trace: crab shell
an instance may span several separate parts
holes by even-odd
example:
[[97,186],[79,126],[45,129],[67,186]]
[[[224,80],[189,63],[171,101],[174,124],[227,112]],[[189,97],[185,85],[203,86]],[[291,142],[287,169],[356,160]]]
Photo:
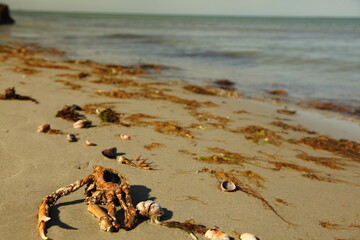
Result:
[[212,240],[228,240],[230,239],[228,235],[227,234],[223,232],[218,229],[210,229],[208,230],[207,230],[205,234],[205,238]]
[[148,201],[143,201],[138,203],[136,207],[136,208],[141,216],[145,217],[150,218],[152,222],[156,222],[157,223],[159,222],[161,217],[164,213],[160,205],[157,203],[151,200],[146,200]]

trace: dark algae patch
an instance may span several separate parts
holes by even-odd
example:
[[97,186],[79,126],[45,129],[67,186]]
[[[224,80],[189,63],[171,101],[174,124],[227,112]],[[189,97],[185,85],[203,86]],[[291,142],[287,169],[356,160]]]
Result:
[[7,88],[4,95],[0,95],[0,100],[18,100],[31,101],[36,103],[37,105],[38,103],[38,101],[28,96],[25,96],[17,94],[14,87],[10,88]]
[[104,122],[115,123],[120,121],[119,114],[115,112],[115,111],[110,108],[106,108],[102,110],[101,109],[98,115],[101,121]]

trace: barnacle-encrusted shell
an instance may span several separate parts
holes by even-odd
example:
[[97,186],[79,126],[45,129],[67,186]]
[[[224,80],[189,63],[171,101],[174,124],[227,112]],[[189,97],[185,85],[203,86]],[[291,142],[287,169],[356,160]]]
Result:
[[108,148],[102,151],[102,154],[106,157],[113,159],[115,159],[117,154],[117,148],[115,147],[112,147]]
[[39,125],[37,129],[37,132],[43,132],[45,133],[49,131],[50,129],[50,124],[46,123],[42,123],[44,124]]
[[230,239],[228,235],[227,234],[223,232],[218,229],[210,229],[208,230],[207,230],[205,234],[205,238],[212,240],[228,240]]
[[143,201],[138,203],[136,207],[139,212],[140,215],[144,217],[150,218],[151,220],[155,222],[159,222],[160,221],[160,217],[164,214],[162,209],[160,205],[157,203],[151,200],[146,200],[148,201]]
[[221,189],[225,192],[228,192],[236,190],[236,186],[234,182],[230,181],[222,181],[220,187],[221,185]]
[[257,240],[256,236],[250,233],[243,233],[242,235],[241,233],[240,239],[243,240]]
[[74,134],[69,134],[66,136],[66,140],[70,142],[77,142],[77,140],[78,140]]
[[91,126],[92,122],[90,120],[84,119],[80,119],[82,120],[79,120],[73,124],[73,127],[76,128],[89,128]]
[[120,134],[120,138],[124,140],[130,140],[131,138],[132,137],[126,134]]

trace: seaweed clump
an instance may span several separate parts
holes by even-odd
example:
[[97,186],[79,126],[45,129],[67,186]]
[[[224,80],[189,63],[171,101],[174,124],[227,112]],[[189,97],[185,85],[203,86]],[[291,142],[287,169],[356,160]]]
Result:
[[152,121],[150,124],[155,126],[155,131],[160,132],[158,133],[169,134],[179,136],[187,138],[194,138],[190,131],[184,128],[173,123],[169,122]]
[[360,144],[356,142],[344,139],[337,140],[326,136],[319,136],[317,137],[306,137],[299,140],[293,140],[290,142],[295,143],[302,143],[312,147],[315,149],[319,149],[334,153],[335,154],[340,156],[345,157],[357,162],[360,162]]
[[198,156],[194,159],[210,163],[225,164],[232,164],[241,165],[244,163],[251,163],[251,161],[255,159],[254,158],[250,158],[242,155],[238,153],[229,152],[229,151],[219,148],[208,148],[208,150],[214,153],[216,153],[215,154],[208,156]]
[[224,89],[220,88],[214,88],[203,86],[205,87],[194,85],[187,85],[182,88],[184,89],[191,92],[198,94],[209,95],[226,97],[231,98],[239,98],[240,96],[240,95],[237,91]]
[[311,131],[307,129],[300,125],[291,125],[284,123],[280,121],[275,121],[270,124],[281,128],[285,130],[290,130],[299,132],[303,132],[309,134],[316,134],[316,132],[315,131]]
[[250,142],[257,143],[262,143],[262,144],[266,143],[270,143],[274,145],[280,145],[283,138],[281,136],[270,130],[259,126],[253,125],[251,125],[244,128],[240,128],[234,132],[240,132],[247,135],[244,138]]
[[14,87],[10,88],[7,88],[4,95],[0,95],[0,99],[3,100],[25,100],[35,102],[37,105],[38,103],[38,101],[28,96],[23,96],[18,94],[17,95]]
[[59,110],[55,116],[61,118],[65,119],[66,120],[75,122],[83,118],[79,116],[81,115],[71,106],[66,105],[62,108],[64,109]]
[[344,170],[344,168],[340,166],[345,166],[347,165],[341,162],[343,159],[327,157],[320,157],[310,156],[306,154],[297,154],[296,157],[303,160],[312,162],[318,165],[337,170]]
[[106,109],[100,111],[98,115],[102,122],[104,122],[115,123],[120,121],[120,119],[117,113],[111,109],[110,108],[106,108]]

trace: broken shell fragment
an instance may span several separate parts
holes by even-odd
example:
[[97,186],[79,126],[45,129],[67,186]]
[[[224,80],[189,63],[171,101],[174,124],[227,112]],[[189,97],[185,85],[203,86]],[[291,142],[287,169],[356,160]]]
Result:
[[39,126],[38,127],[37,132],[42,132],[46,133],[47,132],[50,130],[50,124],[46,123],[44,123]]
[[227,234],[223,232],[218,229],[210,229],[208,230],[207,230],[205,234],[205,238],[212,240],[228,240],[230,239],[228,235]]
[[90,141],[86,140],[85,142],[86,146],[96,146],[96,144]]
[[130,140],[131,138],[132,137],[126,134],[120,134],[120,138],[124,140]]
[[73,124],[73,127],[76,128],[89,128],[91,126],[92,122],[90,120],[84,119],[80,119],[82,120],[79,120]]
[[236,190],[236,186],[234,182],[230,181],[223,181],[220,186],[221,186],[222,191],[227,192],[235,191]]
[[70,142],[77,142],[78,141],[77,137],[73,134],[69,134],[66,136],[66,140]]
[[242,235],[241,233],[240,239],[243,240],[257,240],[256,236],[250,233],[243,233]]
[[106,157],[113,159],[115,159],[117,154],[117,148],[115,147],[110,147],[112,148],[108,148],[102,151],[102,154]]
[[151,222],[160,223],[160,219],[161,217],[164,213],[160,205],[157,203],[151,200],[146,200],[148,201],[143,201],[138,203],[136,207],[136,208],[141,216],[146,217],[151,219]]

